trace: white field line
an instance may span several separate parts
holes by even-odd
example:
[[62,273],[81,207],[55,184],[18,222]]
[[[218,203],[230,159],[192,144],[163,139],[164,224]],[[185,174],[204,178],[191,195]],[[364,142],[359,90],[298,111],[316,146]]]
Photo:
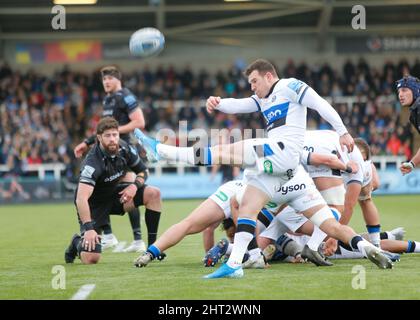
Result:
[[85,300],[90,294],[94,289],[96,285],[94,284],[86,284],[81,287],[71,299],[72,300]]

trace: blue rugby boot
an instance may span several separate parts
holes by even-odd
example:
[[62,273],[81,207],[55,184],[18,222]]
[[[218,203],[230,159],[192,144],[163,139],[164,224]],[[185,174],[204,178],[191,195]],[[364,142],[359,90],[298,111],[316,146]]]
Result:
[[134,130],[134,134],[139,143],[141,144],[146,151],[147,154],[150,159],[151,160],[156,162],[156,161],[160,160],[160,158],[157,151],[157,145],[161,143],[160,142],[146,135],[140,130],[137,128]]
[[227,239],[221,239],[216,245],[209,250],[203,259],[204,266],[207,267],[211,267],[215,266],[222,257],[226,254],[229,244],[229,243]]
[[228,264],[224,263],[214,272],[210,274],[203,277],[205,279],[227,278],[239,278],[243,277],[244,273],[242,267],[240,266],[236,268],[232,268],[227,265]]

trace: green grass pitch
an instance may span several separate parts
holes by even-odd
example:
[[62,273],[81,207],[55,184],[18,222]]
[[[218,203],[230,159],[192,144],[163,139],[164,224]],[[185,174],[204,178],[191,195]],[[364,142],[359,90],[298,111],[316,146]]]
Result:
[[[0,299],[70,299],[82,285],[95,283],[96,287],[88,299],[286,299],[420,299],[420,254],[405,254],[393,270],[380,270],[366,259],[335,261],[333,267],[323,268],[309,264],[295,265],[282,263],[273,265],[267,270],[245,270],[245,277],[240,279],[203,280],[202,276],[214,270],[202,266],[203,251],[201,234],[187,237],[177,246],[167,251],[168,258],[161,262],[153,262],[145,268],[136,269],[131,262],[138,254],[116,253],[105,251],[99,265],[83,266],[78,259],[73,265],[64,265],[63,253],[71,237],[78,229],[74,208],[72,204],[56,204],[52,205],[21,205],[0,207]],[[400,226],[406,229],[406,239],[420,240],[419,196],[394,196],[382,197],[376,196],[375,201],[381,214],[382,229],[387,230]],[[184,217],[201,201],[197,200],[165,201],[159,233]],[[114,232],[119,240],[132,241],[128,217],[114,216],[112,220]],[[352,289],[352,281],[356,274],[351,273],[354,265],[362,265],[366,271],[366,289]],[[65,269],[65,289],[53,289],[52,284],[54,276],[51,269],[56,265],[63,265]],[[351,224],[357,231],[366,231],[358,208],[354,214]],[[219,231],[215,238],[220,238],[223,234]],[[144,221],[142,234],[146,234]]]

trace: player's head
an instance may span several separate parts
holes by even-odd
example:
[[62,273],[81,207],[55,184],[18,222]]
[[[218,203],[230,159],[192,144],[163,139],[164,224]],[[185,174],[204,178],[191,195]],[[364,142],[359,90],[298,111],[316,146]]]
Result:
[[227,238],[233,242],[234,236],[236,231],[236,227],[234,222],[232,218],[227,218],[222,221],[221,227],[226,233]]
[[364,161],[370,160],[371,156],[371,153],[370,148],[368,144],[364,139],[360,138],[355,138],[354,141],[356,145],[359,149],[363,157]]
[[97,138],[101,145],[104,150],[108,153],[112,155],[117,153],[119,148],[119,139],[118,122],[114,118],[110,117],[105,117],[100,120],[97,126],[96,135],[97,133]]
[[251,85],[251,89],[259,98],[263,98],[267,96],[273,84],[278,80],[278,76],[275,67],[269,61],[262,59],[257,59],[248,66],[244,72],[245,76],[248,76],[248,81]]
[[420,81],[418,78],[411,76],[406,76],[401,79],[397,81],[397,85],[398,95],[400,102],[402,106],[408,106],[412,105],[415,100],[420,97]]
[[103,86],[106,93],[112,93],[117,91],[121,89],[121,81],[122,77],[121,73],[116,66],[105,66],[100,70],[102,79]]

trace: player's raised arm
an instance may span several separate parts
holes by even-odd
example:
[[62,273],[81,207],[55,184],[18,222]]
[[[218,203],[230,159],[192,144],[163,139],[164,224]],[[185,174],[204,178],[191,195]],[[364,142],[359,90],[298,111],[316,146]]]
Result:
[[336,110],[324,99],[315,92],[312,88],[308,86],[300,99],[302,104],[308,107],[317,111],[335,130],[339,134],[340,138],[340,143],[342,147],[346,146],[348,151],[352,153],[354,146],[354,140],[348,132]]
[[356,173],[358,170],[358,166],[356,162],[350,160],[346,163],[340,160],[337,156],[333,154],[328,154],[314,153],[310,152],[306,158],[308,163],[306,164],[316,166],[325,165],[333,169],[344,171],[348,173]]
[[257,101],[253,97],[239,99],[229,98],[222,99],[219,97],[212,96],[207,99],[206,106],[207,112],[211,114],[214,110],[218,110],[222,112],[230,114],[245,113],[250,113],[255,112],[259,110]]

